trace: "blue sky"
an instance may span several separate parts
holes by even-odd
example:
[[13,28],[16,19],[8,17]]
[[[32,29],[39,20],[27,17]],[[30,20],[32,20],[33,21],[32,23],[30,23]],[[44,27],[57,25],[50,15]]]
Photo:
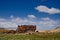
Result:
[[43,29],[52,29],[58,26],[60,26],[60,7],[59,3],[60,5],[60,0],[0,0],[0,27],[1,27],[7,28],[14,29],[18,26],[16,25],[25,24],[31,25],[29,24],[37,25],[37,29],[40,29],[38,30]]

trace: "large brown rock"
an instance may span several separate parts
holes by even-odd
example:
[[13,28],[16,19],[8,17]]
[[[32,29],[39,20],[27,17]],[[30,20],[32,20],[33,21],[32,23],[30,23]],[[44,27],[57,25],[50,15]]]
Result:
[[18,29],[17,27],[16,32],[21,33],[23,33],[29,31],[35,31],[36,30],[36,26],[32,25],[23,25],[19,26],[18,24]]

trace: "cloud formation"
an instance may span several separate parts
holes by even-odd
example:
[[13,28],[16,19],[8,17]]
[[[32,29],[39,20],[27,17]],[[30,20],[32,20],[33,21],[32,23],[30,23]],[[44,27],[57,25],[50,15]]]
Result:
[[28,15],[29,18],[36,18],[36,16],[32,15]]
[[46,20],[46,21],[51,19],[47,17],[45,18],[41,18],[42,20]]
[[55,26],[57,23],[58,25],[57,21],[51,19],[47,17],[45,18],[41,18],[41,20],[44,20],[39,22],[41,25],[47,26],[46,25],[49,27],[50,26]]
[[36,6],[38,7],[34,8],[40,12],[44,12],[46,13],[53,14],[60,13],[60,9],[55,8],[51,7],[53,8],[48,8],[47,6],[41,5],[40,6]]
[[25,18],[15,17],[17,18],[14,17],[9,19],[4,18],[0,18],[0,28],[13,29],[15,30],[16,29],[18,25],[36,25],[37,27],[37,29],[46,29],[44,28],[49,29],[50,26],[51,28],[57,26],[58,26],[58,23],[59,22],[60,25],[60,22],[58,21],[57,23],[57,21],[53,20],[48,17],[39,19],[39,22],[37,19],[35,22],[35,19],[31,20],[32,19]]
[[13,18],[13,15],[11,15],[10,18]]

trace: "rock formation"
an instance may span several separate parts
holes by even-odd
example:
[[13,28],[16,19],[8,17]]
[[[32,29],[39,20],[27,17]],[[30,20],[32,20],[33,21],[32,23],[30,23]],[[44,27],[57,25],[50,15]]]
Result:
[[20,33],[29,32],[27,31],[32,32],[30,31],[35,32],[36,28],[36,26],[32,25],[23,25],[19,26],[18,24],[18,28],[16,30],[17,33]]

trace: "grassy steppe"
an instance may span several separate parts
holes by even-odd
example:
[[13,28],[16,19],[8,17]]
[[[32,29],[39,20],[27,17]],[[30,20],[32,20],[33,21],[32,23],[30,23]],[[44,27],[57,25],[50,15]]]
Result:
[[31,34],[27,35],[15,34],[0,34],[0,40],[60,40],[60,34],[52,34],[54,35],[46,34],[47,35],[43,34]]

